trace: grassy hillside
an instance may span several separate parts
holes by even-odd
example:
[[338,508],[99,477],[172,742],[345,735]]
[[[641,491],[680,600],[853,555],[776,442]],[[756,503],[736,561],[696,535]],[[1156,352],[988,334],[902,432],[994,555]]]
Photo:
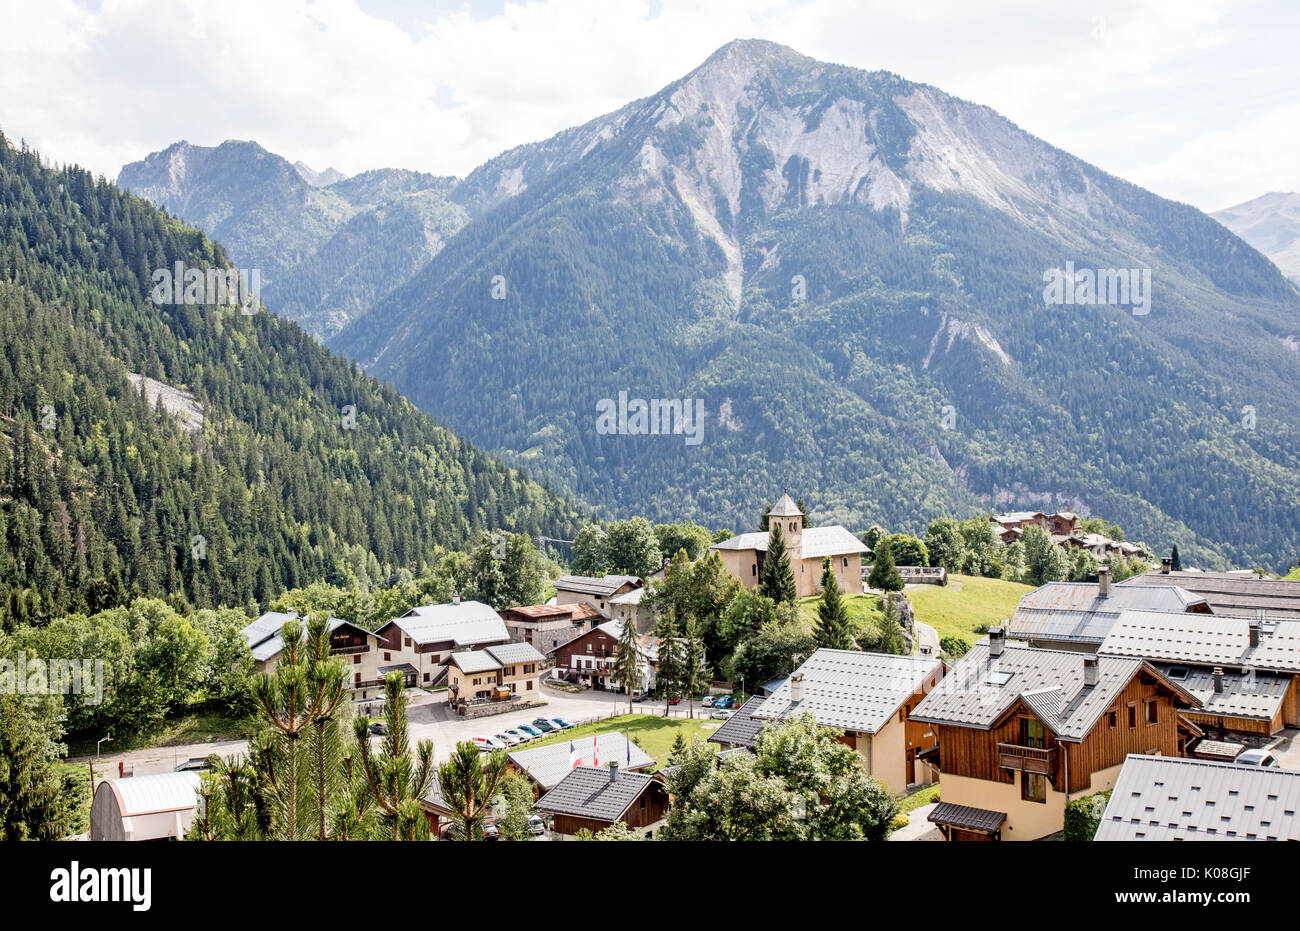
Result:
[[996,624],[1009,618],[1021,596],[1033,586],[993,579],[950,574],[947,586],[916,585],[908,587],[906,593],[914,608],[917,619],[935,628],[941,638],[951,635],[960,637],[973,644],[980,636],[975,630],[984,624]]

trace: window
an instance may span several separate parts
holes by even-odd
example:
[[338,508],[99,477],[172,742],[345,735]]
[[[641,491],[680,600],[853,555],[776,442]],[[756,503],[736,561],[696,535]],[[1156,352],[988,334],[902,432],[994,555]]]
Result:
[[1108,727],[1112,729],[1116,728],[1117,724],[1117,715],[1115,711],[1111,711],[1107,713],[1107,719]]
[[526,690],[532,690],[533,688],[533,682],[530,678],[530,680],[528,680],[526,686]]
[[757,573],[757,567],[756,563],[751,566],[751,575],[756,577]]
[[353,659],[353,664],[355,665],[361,663],[361,656],[358,654],[354,654]]
[[847,557],[843,557],[842,564],[844,568],[848,568],[848,559]]
[[1034,718],[1022,717],[1020,721],[1020,744],[1025,747],[1046,748],[1045,728],[1042,722]]
[[404,637],[404,646],[408,648],[412,645],[409,637]]
[[1046,803],[1047,780],[1045,775],[1021,772],[1021,796],[1023,800]]
[[1135,704],[1130,704],[1127,706],[1128,716],[1128,727],[1132,729],[1136,728],[1136,708]]
[[384,655],[384,660],[386,661],[390,661],[391,659],[391,653],[385,650]]
[[423,677],[424,681],[429,681],[430,677],[430,673],[426,671],[425,673],[424,671]]
[[1154,700],[1146,701],[1146,712],[1145,717],[1147,725],[1153,725],[1158,723],[1158,703]]

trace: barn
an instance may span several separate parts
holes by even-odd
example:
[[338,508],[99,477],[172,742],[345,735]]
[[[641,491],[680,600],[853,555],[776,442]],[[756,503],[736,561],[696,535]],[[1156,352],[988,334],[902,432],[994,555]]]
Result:
[[92,803],[90,836],[92,841],[135,841],[183,838],[193,820],[199,802],[200,776],[193,772],[178,772],[134,777],[105,779],[96,789]]

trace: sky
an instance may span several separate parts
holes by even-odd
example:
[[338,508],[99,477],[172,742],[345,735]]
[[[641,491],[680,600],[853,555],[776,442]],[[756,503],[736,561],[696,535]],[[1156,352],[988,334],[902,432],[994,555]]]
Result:
[[1292,0],[1147,0],[1056,2],[1052,0],[706,0],[428,0],[0,0],[0,131],[39,149],[51,162],[76,162],[113,179],[123,165],[182,139],[204,146],[241,138],[314,168],[335,167],[349,174],[377,167],[400,167],[461,176],[508,148],[546,137],[657,92],[734,38],[766,38],[819,59],[872,70],[883,69],[995,109],[1027,131],[1129,181],[1210,212],[1273,191],[1300,191],[1300,54],[1300,4]]

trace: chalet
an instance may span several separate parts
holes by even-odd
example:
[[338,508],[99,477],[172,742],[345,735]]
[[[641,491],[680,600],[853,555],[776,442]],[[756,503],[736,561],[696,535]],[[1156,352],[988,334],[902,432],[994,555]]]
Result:
[[552,814],[555,833],[573,835],[584,829],[596,833],[620,821],[632,828],[644,828],[655,824],[667,816],[669,808],[668,793],[661,780],[652,775],[620,769],[619,761],[612,761],[607,769],[584,766],[575,767],[537,801],[536,810]]
[[632,623],[639,633],[647,634],[651,631],[654,621],[653,615],[641,606],[646,589],[642,586],[614,596],[609,601],[609,610],[612,618],[626,623]]
[[[556,648],[554,652],[555,671],[559,675],[574,681],[581,681],[596,690],[622,690],[611,679],[618,641],[623,629],[623,621],[608,621]],[[638,634],[637,639],[640,656],[641,688],[649,690],[654,687],[660,640],[656,637]]]
[[621,732],[612,731],[593,735],[573,738],[548,745],[515,749],[508,754],[511,768],[527,777],[534,787],[535,793],[539,795],[552,789],[577,765],[600,767],[602,763],[617,762],[625,771],[636,772],[646,770],[654,766],[655,760]]
[[857,537],[840,525],[805,529],[803,514],[787,493],[769,511],[767,531],[739,534],[710,547],[719,553],[728,572],[750,589],[758,587],[767,553],[770,531],[780,524],[799,598],[820,593],[824,558],[829,558],[842,591],[860,593],[862,589],[862,554],[871,551]]
[[561,605],[556,604],[525,606],[506,609],[502,615],[508,634],[513,640],[528,643],[544,654],[550,654],[558,646],[589,630],[605,619],[596,608],[584,601]]
[[1198,698],[1202,707],[1186,716],[1221,740],[1231,735],[1260,738],[1275,735],[1287,727],[1300,726],[1300,708],[1296,699],[1300,672],[1300,620],[1279,620],[1194,614],[1180,615],[1130,610],[1121,614],[1098,650],[1103,655],[1146,658],[1167,677]]
[[911,720],[931,725],[937,733],[944,796],[929,817],[950,840],[1033,840],[1062,831],[1066,802],[1112,788],[1128,753],[1182,755],[1186,739],[1198,731],[1179,719],[1179,709],[1199,707],[1199,700],[1142,659],[1043,649],[1006,642],[1004,630],[994,627],[987,640],[975,645],[913,711]]
[[725,750],[739,748],[754,749],[758,735],[767,721],[754,717],[754,713],[766,700],[764,696],[754,696],[749,699],[707,738],[707,742],[717,743]]
[[453,653],[448,662],[448,703],[461,709],[470,704],[512,703],[522,699],[536,699],[540,693],[538,682],[545,657],[530,644],[518,642],[489,646],[479,650]]
[[1050,582],[1022,595],[1007,625],[1007,636],[1013,639],[1026,641],[1032,646],[1053,649],[1073,649],[1095,652],[1121,613],[1133,609],[1178,613],[1209,614],[1211,609],[1205,599],[1176,586],[1167,584],[1111,586],[1109,567],[1102,566],[1097,583],[1075,582]]
[[1077,514],[1068,511],[1049,514],[1039,511],[1016,511],[993,516],[991,520],[999,527],[995,531],[1008,543],[1018,539],[1025,528],[1031,525],[1038,525],[1055,537],[1070,537],[1075,533],[1079,519]]
[[[343,658],[348,667],[346,676],[352,697],[357,700],[366,700],[374,694],[382,695],[384,688],[384,676],[398,667],[381,665],[380,659],[380,642],[376,634],[350,622],[330,617],[327,622],[330,640],[330,656]],[[281,632],[284,624],[292,620],[299,620],[305,630],[307,622],[295,613],[266,612],[242,630],[253,657],[255,672],[272,674],[285,646]],[[408,684],[414,683],[411,669]]]
[[1300,619],[1300,580],[1263,579],[1253,572],[1219,572],[1173,571],[1171,558],[1165,557],[1160,570],[1132,577],[1118,584],[1124,586],[1143,584],[1174,584],[1205,598],[1215,614],[1243,616],[1254,615],[1261,611],[1270,617]]
[[571,576],[567,575],[559,578],[554,584],[556,591],[556,605],[562,605],[584,603],[591,605],[605,618],[611,618],[610,603],[613,598],[644,586],[644,580],[636,576],[622,575],[605,575],[601,577]]
[[1152,840],[1300,840],[1300,771],[1197,760],[1131,755],[1125,761],[1103,813],[1094,840],[1101,841]]
[[820,725],[844,731],[841,741],[858,751],[863,758],[865,771],[896,793],[902,793],[910,783],[930,783],[932,770],[919,755],[936,745],[931,728],[914,723],[909,714],[944,675],[944,665],[938,658],[905,656],[859,651],[818,649],[750,715],[761,721],[781,720],[808,711]]
[[428,686],[436,684],[445,672],[445,666],[452,653],[510,642],[504,621],[491,607],[476,601],[461,602],[457,600],[452,603],[416,607],[379,628],[376,633],[380,641],[381,663],[404,664],[412,668],[413,685]]

